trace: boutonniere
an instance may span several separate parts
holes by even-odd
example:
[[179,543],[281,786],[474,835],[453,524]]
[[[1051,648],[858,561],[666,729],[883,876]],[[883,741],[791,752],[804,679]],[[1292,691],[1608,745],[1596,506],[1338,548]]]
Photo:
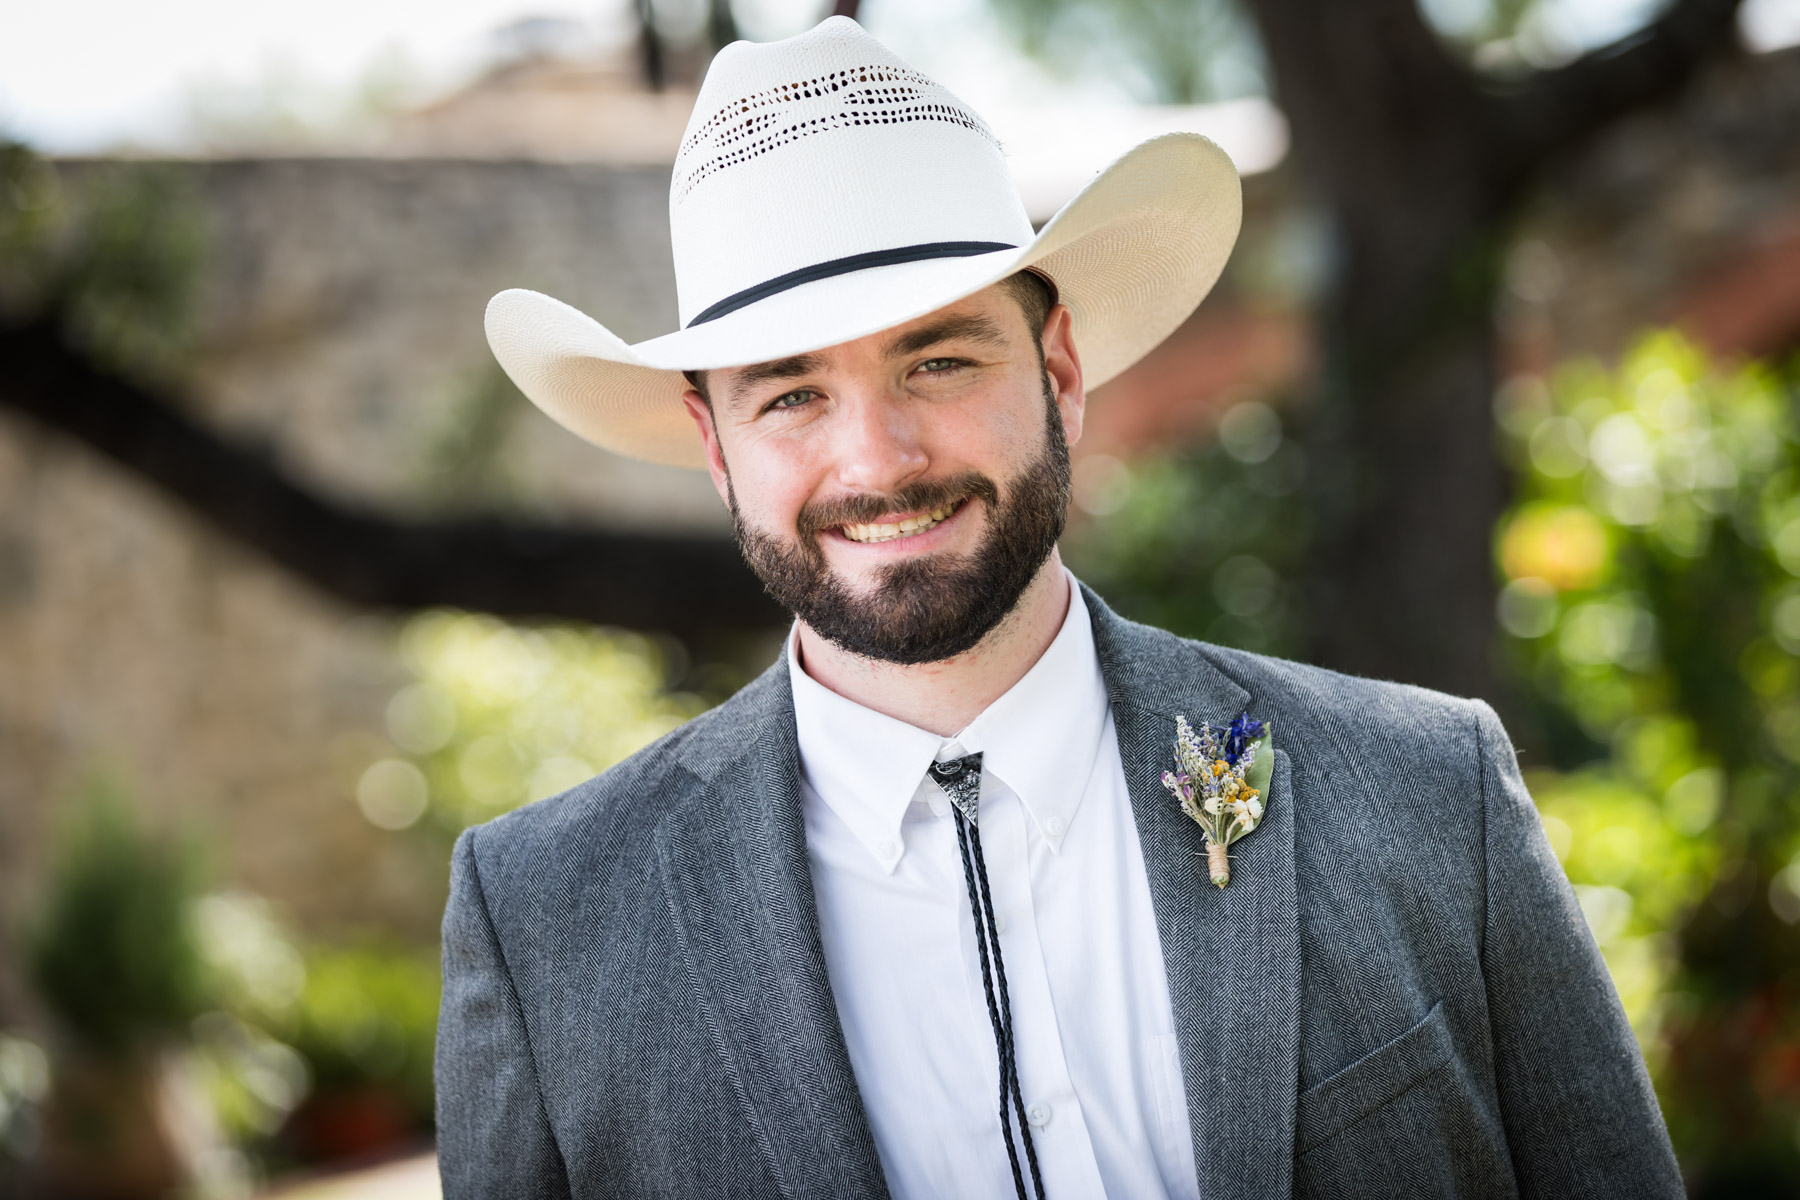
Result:
[[1163,781],[1180,803],[1182,810],[1200,826],[1206,839],[1210,879],[1223,889],[1230,880],[1228,845],[1257,828],[1264,812],[1264,799],[1273,770],[1271,723],[1249,719],[1246,712],[1233,720],[1227,728],[1217,731],[1204,722],[1197,732],[1182,715],[1176,718],[1175,758],[1177,771],[1163,773]]

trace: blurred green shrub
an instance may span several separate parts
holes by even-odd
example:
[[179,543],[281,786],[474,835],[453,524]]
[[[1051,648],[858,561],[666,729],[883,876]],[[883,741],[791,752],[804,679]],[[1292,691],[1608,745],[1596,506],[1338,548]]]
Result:
[[220,1007],[194,1023],[204,1081],[221,1123],[237,1143],[257,1149],[268,1163],[325,1161],[379,1151],[424,1134],[433,1124],[432,1056],[440,987],[436,950],[396,944],[373,936],[338,944],[296,942],[263,899],[240,891],[206,896],[196,914],[207,956],[222,982]]
[[[148,1154],[128,1127],[141,1125],[160,1077],[191,1079],[208,1102],[194,1129],[235,1161],[224,1174],[247,1181],[285,1164],[323,1161],[387,1149],[428,1135],[433,1119],[432,1055],[440,984],[436,950],[369,940],[337,945],[297,943],[261,898],[239,891],[203,893],[198,847],[144,831],[115,787],[95,785],[72,813],[39,910],[25,932],[28,973],[56,1025],[50,1071],[31,1043],[0,1036],[0,1163],[27,1161],[39,1143],[40,1108],[46,1099],[56,1177],[74,1180],[67,1163]],[[152,1175],[179,1172],[169,1151],[156,1150]]]
[[1519,380],[1502,390],[1497,405],[1506,451],[1517,471],[1518,500],[1497,529],[1496,554],[1504,581],[1496,613],[1526,701],[1520,740],[1549,754],[1527,774],[1551,839],[1577,891],[1653,1068],[1671,1128],[1696,1194],[1790,1194],[1800,1183],[1800,827],[1800,436],[1797,432],[1795,375],[1763,366],[1719,367],[1672,332],[1638,342],[1614,371],[1588,361],[1566,364],[1545,381]]
[[49,1087],[44,1094],[33,1166],[47,1195],[159,1195],[196,1179],[197,1147],[206,1134],[170,1101],[191,1024],[214,999],[214,983],[190,915],[201,885],[195,846],[145,831],[116,787],[97,781],[78,796],[57,841],[44,895],[22,938],[26,974],[42,1002],[51,1024]]
[[417,1130],[431,1127],[433,1106],[432,1061],[440,993],[439,965],[436,952],[372,941],[344,946],[315,946],[308,951],[306,980],[288,1020],[270,1030],[302,1055],[311,1069],[314,1093],[323,1094],[378,1084],[390,1089]]
[[702,675],[698,691],[671,691],[669,683],[687,674],[686,656],[678,644],[617,630],[567,626],[521,628],[485,616],[437,611],[410,619],[401,636],[402,656],[415,679],[395,694],[386,713],[394,753],[369,765],[356,784],[357,801],[368,820],[385,829],[405,829],[428,817],[427,826],[449,834],[586,780],[702,712],[739,682],[735,674],[722,668]]
[[26,973],[62,1034],[82,1050],[104,1057],[129,1058],[167,1043],[184,1041],[189,1023],[209,1007],[213,983],[188,916],[201,887],[195,848],[151,835],[138,825],[121,794],[109,784],[94,784],[79,798],[60,839],[41,908],[25,932]]
[[1309,543],[1309,525],[1300,490],[1305,468],[1303,451],[1288,434],[1280,410],[1258,398],[1245,397],[1224,410],[1216,437],[1202,445],[1125,464],[1109,456],[1091,455],[1077,461],[1074,478],[1077,513],[1062,547],[1069,567],[1122,614],[1184,635],[1261,652],[1293,656],[1303,649],[1306,629],[1298,582]]

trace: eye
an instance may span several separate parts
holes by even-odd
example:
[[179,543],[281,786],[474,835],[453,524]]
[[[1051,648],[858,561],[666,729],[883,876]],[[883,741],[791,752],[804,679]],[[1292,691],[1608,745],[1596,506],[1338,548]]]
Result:
[[940,373],[960,365],[959,360],[951,358],[933,358],[920,364],[919,370],[929,373]]
[[771,402],[765,410],[789,410],[804,406],[808,402],[817,394],[803,389],[782,395]]

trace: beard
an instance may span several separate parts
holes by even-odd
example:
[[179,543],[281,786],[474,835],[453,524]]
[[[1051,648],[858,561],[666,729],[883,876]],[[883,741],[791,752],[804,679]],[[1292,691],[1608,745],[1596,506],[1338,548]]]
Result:
[[[907,484],[890,495],[851,496],[804,507],[796,520],[798,538],[793,543],[745,524],[727,476],[727,491],[735,535],[745,560],[777,602],[827,640],[858,656],[904,666],[941,661],[973,648],[1011,612],[1063,533],[1070,493],[1070,458],[1059,411],[1045,374],[1046,424],[1043,449],[1007,486],[1004,496],[991,478],[974,471]],[[979,498],[990,513],[987,533],[973,554],[932,554],[878,568],[871,592],[857,595],[829,566],[817,539],[827,530],[848,523],[866,523],[891,512],[923,512]]]

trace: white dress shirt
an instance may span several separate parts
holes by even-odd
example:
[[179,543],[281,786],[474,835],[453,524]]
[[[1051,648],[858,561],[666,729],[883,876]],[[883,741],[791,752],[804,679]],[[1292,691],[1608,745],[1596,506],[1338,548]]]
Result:
[[1196,1169],[1160,941],[1088,611],[1069,574],[1070,601],[1061,632],[1029,672],[954,738],[944,738],[868,709],[821,686],[800,669],[794,633],[788,640],[808,846],[827,968],[854,1072],[894,1200],[1014,1196],[1014,1187],[999,1121],[997,1053],[978,962],[974,925],[949,802],[925,774],[931,762],[982,752],[980,828],[1010,995],[1018,1073],[1049,1200],[1198,1196]]

